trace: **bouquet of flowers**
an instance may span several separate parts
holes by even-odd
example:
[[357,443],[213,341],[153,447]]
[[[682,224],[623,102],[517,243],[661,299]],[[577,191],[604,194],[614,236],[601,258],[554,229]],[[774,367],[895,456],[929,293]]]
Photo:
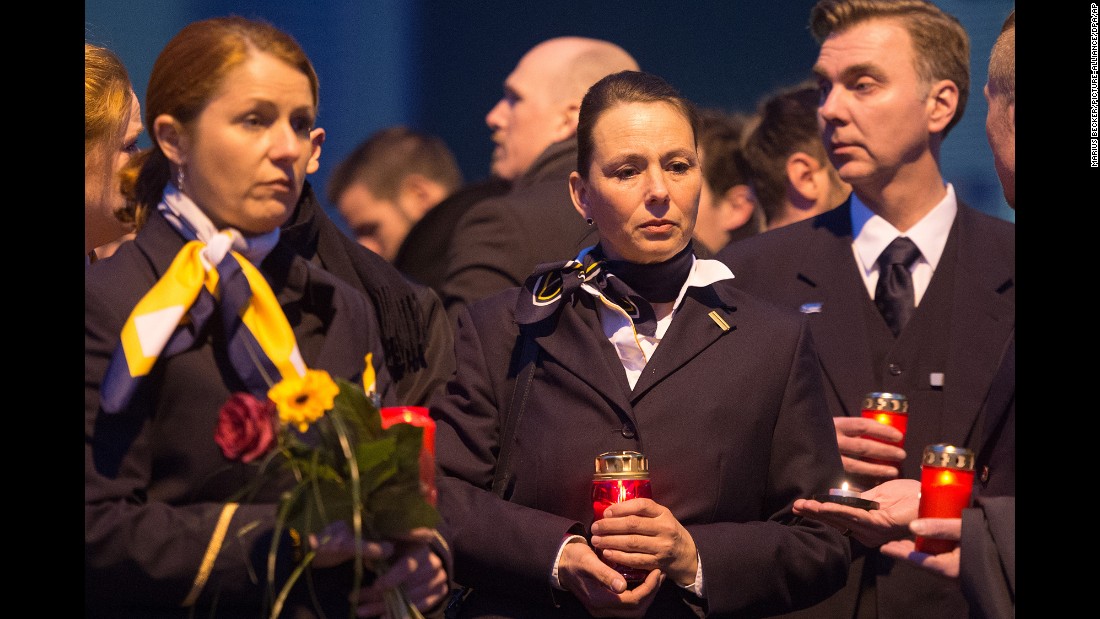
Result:
[[[221,409],[215,440],[227,458],[247,463],[256,461],[261,469],[256,484],[286,468],[291,471],[297,484],[281,496],[274,539],[279,540],[284,529],[296,540],[306,540],[311,535],[321,535],[327,526],[340,520],[348,524],[357,541],[404,539],[412,530],[437,527],[440,517],[434,506],[433,470],[420,473],[424,453],[434,453],[435,449],[424,441],[432,438],[434,424],[424,409],[402,408],[404,418],[384,419],[373,391],[374,373],[369,354],[362,388],[320,370],[307,369],[304,376],[286,378],[270,388],[265,401],[246,393],[234,393]],[[274,597],[270,617],[278,617],[290,589],[314,559],[314,551],[305,551],[287,583],[275,594],[273,569],[278,545],[275,541],[268,557],[269,589]],[[389,617],[423,618],[398,587],[384,593]],[[363,576],[363,561],[356,555],[353,593],[359,591]],[[378,576],[388,568],[383,560],[370,566]],[[250,486],[243,494],[256,490]]]

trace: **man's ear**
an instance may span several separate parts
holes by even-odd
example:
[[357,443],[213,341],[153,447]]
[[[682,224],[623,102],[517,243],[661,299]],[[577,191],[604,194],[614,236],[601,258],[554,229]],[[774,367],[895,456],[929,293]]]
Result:
[[731,187],[724,193],[719,201],[719,218],[718,222],[721,229],[727,232],[731,232],[745,225],[752,217],[757,206],[755,198],[749,186],[745,184],[739,184]]
[[580,101],[572,101],[567,103],[563,109],[559,118],[559,124],[555,129],[555,141],[560,141],[568,138],[575,134],[579,120]]
[[582,218],[589,219],[591,216],[587,202],[587,184],[578,172],[574,171],[570,173],[569,184],[570,194],[574,207]]
[[788,182],[796,195],[806,202],[811,203],[816,201],[821,189],[818,185],[820,177],[818,173],[822,166],[814,157],[804,152],[798,151],[789,156],[786,162],[786,174]]
[[313,129],[310,133],[311,145],[312,151],[306,169],[307,174],[315,173],[319,168],[319,159],[321,152],[321,147],[326,137],[326,133],[324,129],[319,127]]
[[404,176],[399,183],[398,200],[409,215],[417,219],[422,217],[437,204],[446,197],[447,192],[440,184],[419,173],[414,172]]
[[168,159],[177,166],[185,164],[190,148],[190,141],[181,123],[172,116],[167,114],[160,114],[154,120],[152,133],[156,140],[157,144]]
[[932,85],[930,90],[927,104],[928,118],[928,130],[931,135],[941,133],[955,116],[957,109],[959,97],[959,91],[957,85],[951,80],[940,80]]

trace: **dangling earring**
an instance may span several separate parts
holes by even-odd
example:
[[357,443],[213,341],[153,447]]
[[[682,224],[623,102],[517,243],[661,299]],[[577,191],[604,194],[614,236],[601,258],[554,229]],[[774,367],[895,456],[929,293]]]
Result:
[[592,226],[594,222],[594,220],[590,217],[585,219],[587,225]]
[[184,169],[181,163],[177,168],[177,176],[176,180],[177,182],[177,187],[180,192],[184,192],[184,184],[185,176]]

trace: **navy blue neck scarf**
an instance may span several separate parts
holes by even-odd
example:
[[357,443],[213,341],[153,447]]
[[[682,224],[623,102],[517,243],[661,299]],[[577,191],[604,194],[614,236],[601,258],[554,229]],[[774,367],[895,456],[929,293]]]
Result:
[[531,294],[530,303],[520,302],[515,318],[522,324],[536,322],[552,314],[557,308],[557,302],[563,298],[569,298],[585,282],[599,289],[606,298],[624,310],[631,319],[637,332],[649,336],[655,336],[657,320],[651,303],[671,302],[676,299],[691,270],[694,255],[691,243],[670,259],[660,263],[642,264],[606,258],[600,245],[595,246],[578,260],[540,264],[526,282],[524,287]]

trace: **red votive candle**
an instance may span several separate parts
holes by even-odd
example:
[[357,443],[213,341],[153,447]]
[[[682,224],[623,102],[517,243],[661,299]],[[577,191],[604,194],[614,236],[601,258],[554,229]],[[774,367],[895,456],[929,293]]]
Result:
[[[905,395],[895,393],[881,392],[872,392],[865,396],[862,407],[861,417],[871,419],[894,428],[902,433],[902,439],[896,442],[884,440],[873,436],[863,435],[862,437],[898,447],[904,449],[904,441],[907,428],[908,412],[908,401]],[[892,466],[899,466],[899,462],[865,458],[867,462]]]
[[435,484],[435,471],[434,467],[435,451],[434,446],[436,423],[430,416],[428,408],[419,406],[397,406],[379,408],[382,428],[386,429],[396,423],[405,423],[422,428],[422,446],[419,458],[420,485],[426,499],[434,506],[437,499],[437,490]]
[[[595,472],[592,483],[592,502],[595,521],[602,519],[604,511],[613,504],[635,498],[652,498],[648,469],[648,459],[637,451],[614,451],[601,454],[595,458]],[[632,568],[604,561],[623,576],[629,588],[643,582],[649,570]]]
[[[926,447],[922,453],[921,490],[918,512],[919,518],[961,518],[963,509],[970,505],[974,475],[974,454],[971,450],[944,444],[935,444]],[[934,539],[917,536],[915,540],[916,551],[932,554],[940,554],[952,551],[959,543],[955,540]]]

